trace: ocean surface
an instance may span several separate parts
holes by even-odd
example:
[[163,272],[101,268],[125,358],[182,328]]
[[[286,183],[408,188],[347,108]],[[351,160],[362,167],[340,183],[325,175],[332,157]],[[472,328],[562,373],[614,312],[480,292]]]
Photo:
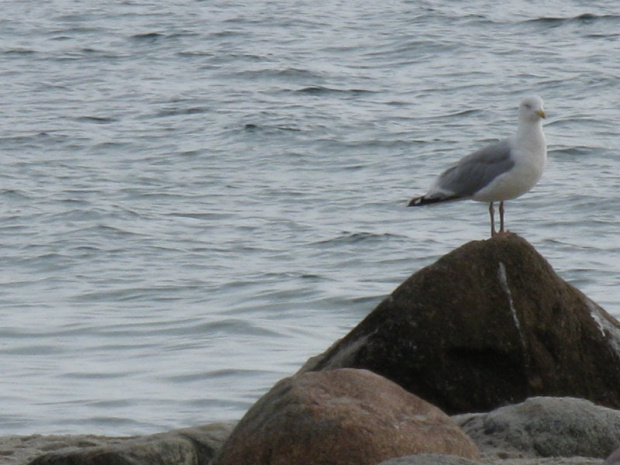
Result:
[[423,193],[438,172],[482,144],[508,136],[515,128],[517,107],[522,97],[534,93],[545,99],[549,163],[540,183],[530,193],[506,204],[507,227],[530,241],[563,278],[620,318],[620,3],[614,0],[514,2],[434,0],[367,2],[351,0],[313,1],[143,1],[7,0],[0,2],[0,374],[0,435],[82,433],[114,435],[144,434],[238,418],[275,383],[348,332],[409,275],[466,242],[489,237],[488,206],[473,201],[414,210],[405,207],[410,198]]

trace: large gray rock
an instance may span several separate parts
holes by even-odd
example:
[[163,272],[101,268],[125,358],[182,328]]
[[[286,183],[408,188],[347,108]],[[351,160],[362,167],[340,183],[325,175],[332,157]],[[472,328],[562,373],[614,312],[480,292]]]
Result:
[[48,438],[47,449],[51,446],[58,450],[41,455],[31,461],[29,465],[203,465],[208,463],[212,458],[232,429],[232,425],[220,424],[211,424],[206,426],[182,429],[149,436],[128,438],[78,437],[68,437],[64,439],[60,437]]
[[[491,462],[495,465],[602,465],[599,459],[588,458],[584,457],[573,457],[569,458],[565,457],[558,457],[556,458],[541,458],[519,459],[498,460]],[[490,464],[486,461],[486,465]]]
[[299,375],[280,381],[248,411],[233,431],[214,460],[214,465],[374,465],[389,458],[418,453],[450,454],[470,458],[478,458],[476,446],[458,427],[452,419],[438,409],[386,379],[366,370],[343,369],[324,372]]
[[606,406],[620,408],[620,323],[579,291],[561,279],[529,243],[515,235],[501,235],[487,240],[468,243],[411,276],[345,337],[320,356],[310,360],[301,371],[318,371],[346,367],[369,369],[393,381],[450,414],[488,411],[500,406],[519,402],[533,396],[562,396],[581,397]]
[[584,399],[538,397],[529,399],[522,403],[500,408],[488,413],[478,414],[466,414],[453,417],[477,444],[483,456],[490,458],[579,457],[590,457],[605,458],[620,446],[620,411],[598,406]]
[[618,449],[617,449],[607,458],[603,464],[604,465],[620,465],[620,448]]
[[420,454],[416,455],[406,456],[390,459],[377,465],[483,465],[483,462],[470,460],[450,455],[424,454]]
[[525,459],[512,459],[504,460],[498,459],[494,461],[473,461],[451,456],[444,456],[428,454],[408,456],[387,460],[377,465],[601,465],[600,460],[580,457],[570,458],[547,458]]

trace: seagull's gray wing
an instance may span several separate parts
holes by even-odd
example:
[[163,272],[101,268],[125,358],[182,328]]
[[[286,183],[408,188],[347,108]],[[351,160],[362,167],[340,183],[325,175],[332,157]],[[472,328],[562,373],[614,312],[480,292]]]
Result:
[[500,142],[485,147],[465,157],[442,173],[435,182],[431,190],[445,195],[452,198],[468,198],[485,187],[500,175],[510,170],[515,164],[510,155],[510,141],[506,139]]

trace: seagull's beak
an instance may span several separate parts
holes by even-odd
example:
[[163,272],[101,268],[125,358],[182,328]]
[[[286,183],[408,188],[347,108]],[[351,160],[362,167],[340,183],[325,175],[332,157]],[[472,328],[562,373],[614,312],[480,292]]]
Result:
[[535,112],[540,118],[544,119],[546,118],[546,114],[544,110],[540,109]]

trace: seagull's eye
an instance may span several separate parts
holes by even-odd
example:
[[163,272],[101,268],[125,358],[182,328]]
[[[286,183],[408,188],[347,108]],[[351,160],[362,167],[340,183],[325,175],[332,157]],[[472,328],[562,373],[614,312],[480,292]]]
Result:
[[531,109],[531,105],[529,103],[525,103],[527,104],[524,104],[526,108]]

